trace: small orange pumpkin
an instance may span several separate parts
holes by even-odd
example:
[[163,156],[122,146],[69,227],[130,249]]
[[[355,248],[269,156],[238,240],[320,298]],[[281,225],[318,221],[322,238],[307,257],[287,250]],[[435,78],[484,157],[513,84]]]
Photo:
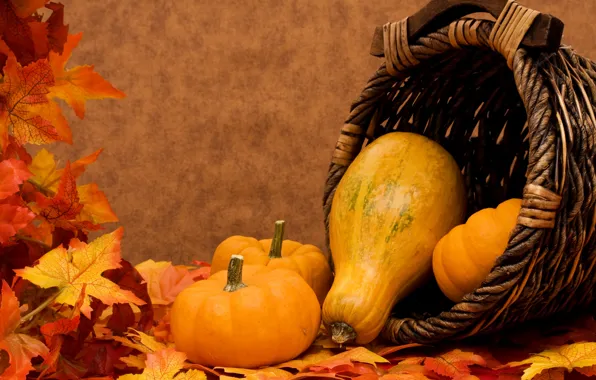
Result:
[[177,350],[186,353],[190,361],[204,365],[245,368],[268,366],[291,360],[303,353],[314,341],[319,331],[321,315],[320,306],[314,292],[299,274],[290,270],[257,265],[246,265],[243,272],[243,256],[232,255],[228,271],[221,271],[184,289],[175,299],[170,314],[170,327]]
[[496,208],[488,208],[480,210],[469,217],[465,224],[458,225],[440,239],[433,251],[433,271],[438,284],[444,294],[454,302],[459,302],[467,294],[473,291],[480,286],[491,270],[499,256],[504,253],[508,243],[510,234],[515,226],[521,207],[521,199],[514,198],[503,202]]
[[283,268],[292,270],[300,274],[315,292],[321,305],[332,284],[333,276],[327,259],[319,248],[310,244],[303,244],[290,240],[283,240],[285,222],[280,220],[275,223],[275,229],[273,239],[258,240],[252,237],[238,236],[232,236],[224,240],[216,249],[212,258],[211,269],[212,275],[227,268],[232,255],[237,254],[244,256],[247,265],[264,265],[274,268]]

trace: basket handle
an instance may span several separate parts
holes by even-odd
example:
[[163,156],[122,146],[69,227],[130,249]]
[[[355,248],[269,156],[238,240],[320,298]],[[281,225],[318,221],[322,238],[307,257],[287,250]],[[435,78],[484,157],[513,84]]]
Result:
[[[408,18],[408,39],[410,43],[426,33],[439,29],[464,16],[478,12],[488,12],[497,19],[507,4],[508,0],[431,0],[426,6]],[[559,19],[551,15],[540,13],[536,18],[522,41],[521,46],[528,49],[539,49],[550,52],[556,51],[560,46],[564,27],[564,23]],[[379,57],[384,57],[384,47],[383,26],[375,28],[370,54]]]

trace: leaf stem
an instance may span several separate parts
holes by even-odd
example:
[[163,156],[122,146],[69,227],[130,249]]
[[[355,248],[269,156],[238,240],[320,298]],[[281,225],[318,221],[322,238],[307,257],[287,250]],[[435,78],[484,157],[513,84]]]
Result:
[[27,241],[38,244],[44,248],[48,250],[52,249],[51,248],[51,246],[39,240],[19,234],[17,234],[16,233],[15,238],[20,240]]
[[242,273],[244,257],[240,255],[232,255],[231,259],[229,263],[227,277],[227,283],[225,287],[224,286],[224,291],[229,292],[233,292],[246,287],[247,285],[242,282]]
[[49,297],[41,304],[36,308],[27,314],[25,316],[21,317],[20,324],[22,324],[26,322],[34,317],[53,302],[60,294],[62,290],[59,290],[51,296]]
[[282,246],[284,234],[284,226],[285,222],[283,220],[279,220],[275,222],[275,228],[274,235],[272,239],[269,255],[269,258],[271,259],[282,258]]

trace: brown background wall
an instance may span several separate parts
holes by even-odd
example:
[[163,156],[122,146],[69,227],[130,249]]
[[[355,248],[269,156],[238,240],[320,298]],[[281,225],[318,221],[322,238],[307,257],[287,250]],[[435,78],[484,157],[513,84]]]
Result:
[[[340,127],[352,101],[381,61],[368,55],[373,27],[410,15],[424,5],[427,0],[155,0],[140,8],[133,0],[76,1],[63,0],[72,33],[83,31],[83,39],[73,56],[71,64],[94,64],[98,71],[129,96],[124,100],[89,101],[86,119],[81,122],[68,113],[73,131],[74,146],[51,147],[63,160],[75,159],[104,146],[105,152],[83,177],[81,182],[95,181],[106,193],[125,230],[123,256],[135,263],[150,258],[188,264],[192,259],[209,260],[216,245],[230,234],[244,234],[261,238],[270,236],[275,219],[285,218],[288,238],[324,246],[321,200],[327,167]],[[596,28],[593,24],[596,0],[524,0],[520,3],[558,16],[567,24],[564,42],[596,60]]]

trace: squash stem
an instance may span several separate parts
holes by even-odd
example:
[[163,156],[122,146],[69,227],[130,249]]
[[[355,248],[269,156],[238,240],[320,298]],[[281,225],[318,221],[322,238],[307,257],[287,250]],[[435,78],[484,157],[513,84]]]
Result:
[[242,282],[243,256],[239,255],[232,255],[228,266],[227,279],[227,283],[225,287],[224,286],[224,291],[229,292],[233,292],[248,286]]
[[272,240],[269,254],[269,258],[271,259],[282,258],[281,250],[282,252],[282,246],[284,234],[284,227],[285,223],[282,219],[275,222],[275,228],[274,235]]
[[356,333],[352,327],[347,324],[343,322],[337,322],[330,324],[331,335],[334,342],[340,344],[340,345],[351,341],[356,339]]

